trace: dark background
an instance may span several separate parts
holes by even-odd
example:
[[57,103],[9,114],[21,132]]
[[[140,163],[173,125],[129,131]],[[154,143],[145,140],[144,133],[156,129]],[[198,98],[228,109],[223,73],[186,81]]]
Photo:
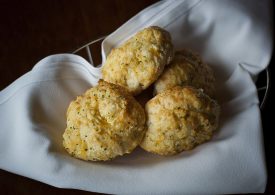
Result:
[[[82,45],[103,35],[107,35],[115,30],[130,18],[149,5],[157,1],[155,0],[140,0],[136,1],[124,0],[99,0],[95,1],[89,0],[56,0],[40,1],[36,0],[20,1],[5,1],[1,0],[0,5],[0,90],[6,87],[16,79],[28,71],[41,59],[51,54],[71,52]],[[59,189],[24,177],[0,170],[0,194],[69,194],[92,194],[92,193],[76,190]],[[274,128],[271,123],[274,108],[271,105],[271,99],[275,98],[270,94],[262,113],[263,126],[265,143],[268,174],[268,184],[265,194],[275,194],[275,172],[274,168],[275,164],[274,157],[274,138],[272,137]],[[274,58],[270,65],[270,69],[271,77],[273,77],[274,69]],[[274,79],[270,78],[272,84]],[[270,89],[273,90],[273,84]]]

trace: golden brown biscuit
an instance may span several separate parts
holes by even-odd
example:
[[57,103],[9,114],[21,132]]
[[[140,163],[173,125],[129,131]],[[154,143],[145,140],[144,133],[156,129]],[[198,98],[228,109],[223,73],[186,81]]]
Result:
[[205,93],[212,97],[216,96],[215,95],[215,85],[214,87],[215,80],[213,72],[211,68],[207,64],[202,62],[201,58],[196,54],[188,50],[183,50],[175,53],[175,56],[173,60],[165,69],[162,74],[154,84],[154,93],[157,94],[167,89],[171,88],[175,86],[192,86],[196,88],[200,88],[204,90]]
[[143,108],[139,104],[124,88],[104,81],[99,81],[99,85],[86,91],[84,95],[80,96],[70,104],[67,113],[67,127],[63,135],[63,144],[67,151],[73,156],[79,159],[96,161],[113,159],[117,156],[129,153],[139,144],[144,135],[145,115]]
[[146,104],[145,110],[147,117],[147,130],[143,140],[140,145],[146,151],[162,155],[171,155],[179,153],[185,150],[189,150],[202,143],[210,139],[217,128],[220,110],[220,108],[218,104],[208,96],[204,94],[201,90],[189,87],[182,87],[178,86],[167,90],[157,95]]
[[145,89],[157,79],[162,72],[165,65],[171,62],[173,55],[173,46],[171,42],[171,38],[169,33],[163,29],[154,26],[152,27],[146,28],[139,32],[119,47],[112,50],[108,56],[104,65],[102,69],[102,76],[104,80],[112,83],[120,85],[128,89],[129,92],[135,95],[139,93]]

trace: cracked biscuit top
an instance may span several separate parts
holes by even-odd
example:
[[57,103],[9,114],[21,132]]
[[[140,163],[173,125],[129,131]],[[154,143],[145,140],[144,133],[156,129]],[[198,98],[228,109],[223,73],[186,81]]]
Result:
[[182,87],[178,86],[167,90],[157,95],[148,102],[147,103],[145,109],[147,120],[147,129],[143,140],[140,145],[146,151],[162,155],[171,155],[179,153],[186,150],[190,150],[196,146],[210,140],[216,128],[217,130],[220,111],[220,108],[216,101],[205,94],[201,90],[189,87]]
[[119,47],[113,49],[107,57],[106,61],[102,68],[102,76],[105,81],[120,85],[124,87],[131,93],[134,95],[138,94],[145,89],[156,80],[162,72],[166,64],[170,63],[173,57],[173,46],[171,40],[170,33],[159,27],[153,26],[141,30]]
[[65,148],[72,156],[85,160],[97,161],[101,160],[105,161],[130,152],[139,144],[144,135],[145,115],[143,108],[139,104],[125,89],[119,86],[100,80],[98,86],[92,88],[86,91],[84,95],[78,96],[76,100],[72,101],[69,106],[67,112],[67,126],[63,136],[63,144]]
[[175,86],[191,86],[199,89],[203,89],[204,93],[205,93],[211,97],[215,97],[215,79],[214,74],[210,66],[202,61],[200,57],[196,54],[188,50],[182,50],[176,52],[173,60],[170,64],[166,66],[163,72],[154,85],[154,93],[157,94],[167,89],[171,88]]

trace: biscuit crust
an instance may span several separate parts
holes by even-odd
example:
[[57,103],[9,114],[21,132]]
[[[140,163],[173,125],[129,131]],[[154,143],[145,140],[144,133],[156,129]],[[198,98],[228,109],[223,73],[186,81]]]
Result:
[[102,76],[105,81],[120,85],[124,87],[131,93],[134,95],[138,94],[145,89],[155,81],[163,71],[166,64],[170,63],[173,57],[173,46],[171,40],[170,33],[159,27],[153,26],[144,29],[140,31],[132,37],[119,47],[113,49],[107,57],[106,61],[102,68]]
[[85,160],[98,161],[105,161],[130,152],[139,144],[142,139],[144,134],[145,116],[144,110],[136,100],[122,87],[100,80],[98,86],[92,88],[86,91],[84,95],[78,96],[76,100],[72,101],[69,106],[67,112],[67,126],[63,136],[63,144],[68,153],[77,158]]
[[188,50],[182,50],[175,53],[175,56],[173,60],[165,69],[162,74],[154,84],[154,93],[157,94],[167,89],[171,88],[175,86],[191,86],[199,89],[203,89],[203,91],[211,97],[215,97],[215,79],[214,74],[210,66],[202,61],[200,57],[196,54]]
[[205,94],[201,90],[189,87],[184,87],[176,86],[157,95],[146,104],[145,110],[147,117],[147,129],[143,140],[140,145],[144,150],[161,155],[174,155],[186,150],[190,150],[196,146],[210,140],[218,125],[219,116],[220,112],[220,108],[216,101]]

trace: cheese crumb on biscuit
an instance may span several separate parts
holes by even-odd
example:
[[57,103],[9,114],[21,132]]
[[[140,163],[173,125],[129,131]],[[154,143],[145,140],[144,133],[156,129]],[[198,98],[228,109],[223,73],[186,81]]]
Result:
[[173,55],[173,46],[171,40],[170,33],[159,27],[153,26],[144,29],[140,31],[132,37],[119,47],[113,49],[107,57],[106,61],[102,68],[102,74],[103,80],[125,87],[128,91],[134,95],[138,94],[145,89],[155,81],[156,81],[159,76],[162,72],[166,64],[170,63],[172,59]]
[[196,146],[210,140],[218,125],[220,108],[216,101],[215,101],[201,91],[201,90],[189,87],[180,87],[178,86],[167,90],[157,95],[146,104],[145,110],[147,118],[147,129],[143,140],[140,145],[146,151],[162,155],[171,155],[179,153],[186,150],[190,150]]
[[63,144],[66,150],[73,156],[84,160],[99,161],[109,160],[126,153],[130,153],[140,142],[144,135],[145,115],[143,108],[139,104],[126,90],[121,87],[101,80],[97,86],[87,90],[85,94],[72,101],[67,111],[67,126],[63,136]]

